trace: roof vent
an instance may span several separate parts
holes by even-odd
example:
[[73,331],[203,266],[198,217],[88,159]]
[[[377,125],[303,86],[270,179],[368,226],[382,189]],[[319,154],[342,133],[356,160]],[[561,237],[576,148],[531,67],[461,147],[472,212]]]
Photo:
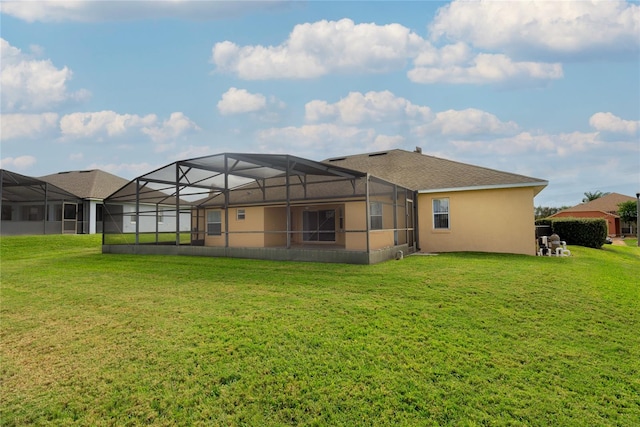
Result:
[[382,156],[387,154],[387,152],[381,152],[379,153],[375,153],[369,154],[369,157]]
[[340,157],[342,158],[336,158],[330,159],[327,161],[331,162],[334,162],[344,160],[347,158],[345,157]]
[[422,148],[418,146],[416,146],[415,150],[415,154],[416,153],[422,154]]

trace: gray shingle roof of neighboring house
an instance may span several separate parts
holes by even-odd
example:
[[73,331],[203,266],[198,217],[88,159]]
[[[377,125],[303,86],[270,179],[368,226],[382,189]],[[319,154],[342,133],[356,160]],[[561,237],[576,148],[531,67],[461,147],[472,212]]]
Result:
[[562,212],[594,212],[594,211],[617,214],[619,208],[618,204],[629,201],[635,201],[637,198],[616,193],[611,193],[596,199],[568,208],[561,211],[551,216],[554,216]]
[[41,177],[39,179],[46,181],[63,189],[83,199],[104,199],[128,183],[129,181],[125,179],[101,170],[96,169],[89,170],[62,172]]
[[324,163],[343,167],[369,173],[383,179],[420,192],[453,191],[499,188],[534,187],[536,195],[549,183],[545,180],[481,167],[421,154],[420,152],[413,152],[397,149],[387,151],[326,159]]

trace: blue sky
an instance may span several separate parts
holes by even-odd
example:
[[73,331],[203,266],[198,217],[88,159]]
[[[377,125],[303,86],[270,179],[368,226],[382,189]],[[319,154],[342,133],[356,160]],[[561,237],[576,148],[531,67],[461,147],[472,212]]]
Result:
[[549,186],[534,199],[537,206],[576,205],[587,191],[616,192],[632,196],[640,190],[640,3],[620,1],[468,2],[223,2],[174,0],[165,2],[139,1],[1,1],[1,167],[35,177],[61,171],[99,168],[129,179],[176,160],[224,152],[286,153],[315,160],[344,155],[398,148],[412,150],[418,145],[426,154],[549,180]]

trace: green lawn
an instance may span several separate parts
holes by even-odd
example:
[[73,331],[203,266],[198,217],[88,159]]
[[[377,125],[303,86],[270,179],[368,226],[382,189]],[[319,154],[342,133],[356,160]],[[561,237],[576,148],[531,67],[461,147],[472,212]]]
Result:
[[189,257],[101,255],[100,236],[2,237],[1,243],[0,425],[214,425],[235,426],[302,425],[335,426],[411,425],[640,426],[640,248],[608,245],[599,250],[572,246],[569,259],[469,253],[411,257],[372,266],[277,262]]

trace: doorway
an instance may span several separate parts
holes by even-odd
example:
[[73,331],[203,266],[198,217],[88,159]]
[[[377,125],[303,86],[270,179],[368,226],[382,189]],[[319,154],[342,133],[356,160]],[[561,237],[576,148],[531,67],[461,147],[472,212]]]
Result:
[[77,204],[64,202],[63,205],[62,231],[63,234],[77,234]]
[[336,221],[335,210],[331,209],[326,210],[310,211],[303,211],[303,242],[335,242],[336,238]]

